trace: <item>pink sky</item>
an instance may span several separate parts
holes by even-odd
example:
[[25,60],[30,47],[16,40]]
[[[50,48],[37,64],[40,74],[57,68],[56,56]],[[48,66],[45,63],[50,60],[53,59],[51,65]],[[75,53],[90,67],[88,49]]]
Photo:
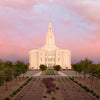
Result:
[[53,30],[55,37],[56,41],[56,45],[61,48],[67,49],[71,50],[72,54],[72,63],[78,61],[87,57],[97,63],[99,63],[100,61],[100,0],[50,0],[0,0],[0,57],[1,59],[10,60],[21,60],[28,61],[28,54],[29,50],[41,48],[45,43],[45,38],[47,33],[49,21],[49,10],[51,10],[52,16],[52,22]]

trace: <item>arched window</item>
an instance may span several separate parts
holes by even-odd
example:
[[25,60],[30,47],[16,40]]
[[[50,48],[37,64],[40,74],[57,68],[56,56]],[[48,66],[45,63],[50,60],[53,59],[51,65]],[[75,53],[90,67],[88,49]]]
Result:
[[52,43],[52,37],[49,37],[49,45],[53,44]]

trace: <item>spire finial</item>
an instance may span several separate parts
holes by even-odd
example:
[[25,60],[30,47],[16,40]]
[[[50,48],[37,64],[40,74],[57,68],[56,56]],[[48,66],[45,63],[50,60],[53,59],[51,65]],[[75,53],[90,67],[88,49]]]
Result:
[[51,23],[51,11],[49,11],[49,15],[50,19],[49,18],[49,23]]
[[49,20],[49,24],[48,31],[51,32],[52,32],[52,28],[51,21],[51,11],[49,11],[49,18],[50,16]]

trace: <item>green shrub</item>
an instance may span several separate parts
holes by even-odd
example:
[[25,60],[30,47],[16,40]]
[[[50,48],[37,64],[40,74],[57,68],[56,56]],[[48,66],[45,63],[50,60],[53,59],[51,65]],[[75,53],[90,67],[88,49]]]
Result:
[[15,91],[14,90],[13,95],[16,95],[17,91]]
[[27,85],[27,84],[32,78],[32,77],[26,81],[22,86],[19,87],[21,88],[19,88],[10,95],[10,97],[12,97],[18,93],[23,87],[23,86]]
[[43,96],[43,98],[47,98],[47,96]]
[[93,90],[89,90],[91,91],[89,92],[93,94],[95,92]]
[[96,95],[96,98],[99,98],[99,95]]
[[76,83],[88,92],[92,93],[94,97],[95,96],[97,98],[99,98],[99,94],[98,96],[93,90],[91,90],[85,86],[84,86],[73,79],[74,78],[69,77],[69,79],[70,79],[74,82]]
[[10,100],[7,96],[4,100]]
[[83,85],[79,83],[79,86],[81,86]]
[[52,96],[52,100],[55,100],[57,98],[53,97]]
[[20,86],[20,88],[23,88],[23,86]]
[[59,90],[59,87],[56,87],[56,90]]
[[93,96],[96,96],[96,93],[93,93]]
[[13,94],[11,94],[10,97],[13,97]]

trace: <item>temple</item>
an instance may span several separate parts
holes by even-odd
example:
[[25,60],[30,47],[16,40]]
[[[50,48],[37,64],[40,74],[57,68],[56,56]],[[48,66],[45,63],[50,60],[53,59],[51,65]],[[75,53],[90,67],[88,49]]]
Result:
[[42,48],[29,51],[29,69],[39,69],[39,66],[42,64],[46,65],[48,67],[53,67],[55,65],[59,65],[63,68],[61,69],[71,69],[71,51],[58,48],[59,47],[56,47],[55,43],[55,39],[54,35],[52,31],[51,17],[51,13],[50,16],[48,30],[46,38],[46,42],[44,46],[43,48],[42,46]]

